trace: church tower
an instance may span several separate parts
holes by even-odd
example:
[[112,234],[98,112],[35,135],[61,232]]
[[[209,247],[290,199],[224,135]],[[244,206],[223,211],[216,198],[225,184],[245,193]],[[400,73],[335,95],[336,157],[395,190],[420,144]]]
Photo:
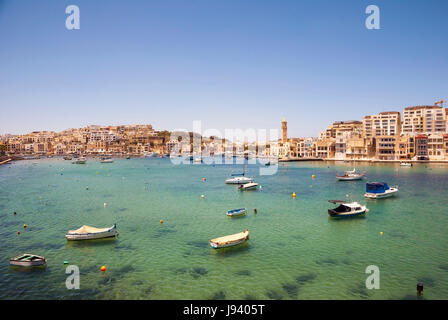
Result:
[[282,142],[287,142],[287,122],[285,118],[283,118],[282,123]]

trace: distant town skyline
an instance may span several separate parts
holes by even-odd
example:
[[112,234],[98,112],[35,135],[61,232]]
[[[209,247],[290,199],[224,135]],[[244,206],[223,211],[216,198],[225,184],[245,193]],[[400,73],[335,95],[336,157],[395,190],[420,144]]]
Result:
[[[200,0],[193,2],[174,0],[167,3],[159,1],[111,1],[105,2],[75,1],[68,3],[45,0],[38,1],[0,1],[0,134],[23,134],[35,131],[60,131],[94,124],[109,125],[149,123],[157,130],[192,129],[193,120],[201,120],[204,129],[215,128],[223,132],[225,128],[281,129],[280,122],[284,116],[288,122],[288,137],[315,137],[334,121],[360,120],[366,115],[389,111],[403,111],[404,107],[433,104],[438,100],[447,98],[448,52],[446,14],[448,5],[447,1],[375,1],[381,12],[381,30],[366,30],[364,22],[369,1],[281,1],[210,1]],[[65,29],[65,7],[69,4],[79,5],[81,18],[80,30]]]

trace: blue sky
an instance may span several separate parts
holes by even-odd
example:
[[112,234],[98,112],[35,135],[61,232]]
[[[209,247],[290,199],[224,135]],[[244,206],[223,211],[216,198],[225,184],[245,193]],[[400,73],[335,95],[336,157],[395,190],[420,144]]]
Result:
[[[92,124],[124,124],[151,123],[156,130],[183,128],[192,130],[192,120],[201,120],[203,128],[244,128],[279,129],[282,117],[287,117],[289,136],[315,136],[333,121],[359,119],[365,115],[392,110],[402,111],[403,107],[432,103],[441,98],[448,98],[448,1],[398,0],[377,1],[349,0],[340,1],[306,0],[198,0],[96,1],[62,0],[18,1],[0,0],[0,133],[23,133],[35,130],[60,130]],[[74,3],[80,7],[81,29],[69,31],[65,27],[65,7]],[[370,4],[376,4],[381,10],[381,30],[365,29],[365,8]]]

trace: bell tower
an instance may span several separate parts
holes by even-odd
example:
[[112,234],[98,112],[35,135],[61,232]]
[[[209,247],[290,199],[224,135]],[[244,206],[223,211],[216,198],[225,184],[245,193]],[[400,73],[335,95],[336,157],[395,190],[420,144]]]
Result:
[[285,118],[283,118],[282,121],[282,142],[287,142],[287,122]]

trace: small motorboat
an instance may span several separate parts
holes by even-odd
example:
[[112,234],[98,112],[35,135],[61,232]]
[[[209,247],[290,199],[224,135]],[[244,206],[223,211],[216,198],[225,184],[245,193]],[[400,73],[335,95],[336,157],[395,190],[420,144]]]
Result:
[[397,186],[391,187],[386,183],[384,182],[375,182],[371,183],[367,183],[366,186],[366,190],[365,197],[367,198],[376,199],[385,198],[393,196],[399,191]]
[[258,185],[258,183],[252,182],[248,182],[250,183],[242,184],[237,188],[242,191],[245,190],[255,190]]
[[72,160],[72,157],[70,156],[64,156],[63,159],[66,160]]
[[106,238],[114,237],[118,235],[119,233],[116,227],[116,223],[112,227],[106,228],[97,228],[85,225],[78,229],[74,230],[69,230],[66,235],[66,240],[90,240]]
[[100,163],[112,163],[115,161],[111,158],[101,158],[100,161]]
[[240,209],[236,209],[228,211],[227,211],[226,215],[230,217],[236,217],[243,216],[247,213],[247,209],[246,208],[242,208]]
[[414,165],[412,163],[406,162],[402,162],[401,161],[400,166],[407,167],[411,167]]
[[15,266],[28,267],[41,266],[46,265],[46,260],[44,257],[32,254],[30,254],[26,253],[15,257],[10,259],[10,264]]
[[369,211],[366,206],[361,205],[357,202],[352,202],[350,203],[346,201],[340,200],[327,200],[331,203],[338,204],[340,204],[337,208],[333,209],[328,209],[328,213],[330,217],[335,218],[343,218],[356,217],[365,216]]
[[247,229],[244,231],[239,233],[226,236],[220,237],[210,240],[210,243],[211,247],[215,248],[215,249],[228,247],[237,245],[249,240],[249,230]]
[[80,157],[82,158],[77,158],[79,159],[72,163],[77,164],[86,164],[86,160],[87,161],[85,157]]
[[356,169],[352,169],[354,170],[346,171],[345,171],[343,175],[336,175],[336,178],[341,181],[345,181],[360,180],[364,178],[365,174],[364,172],[362,173],[356,171]]

